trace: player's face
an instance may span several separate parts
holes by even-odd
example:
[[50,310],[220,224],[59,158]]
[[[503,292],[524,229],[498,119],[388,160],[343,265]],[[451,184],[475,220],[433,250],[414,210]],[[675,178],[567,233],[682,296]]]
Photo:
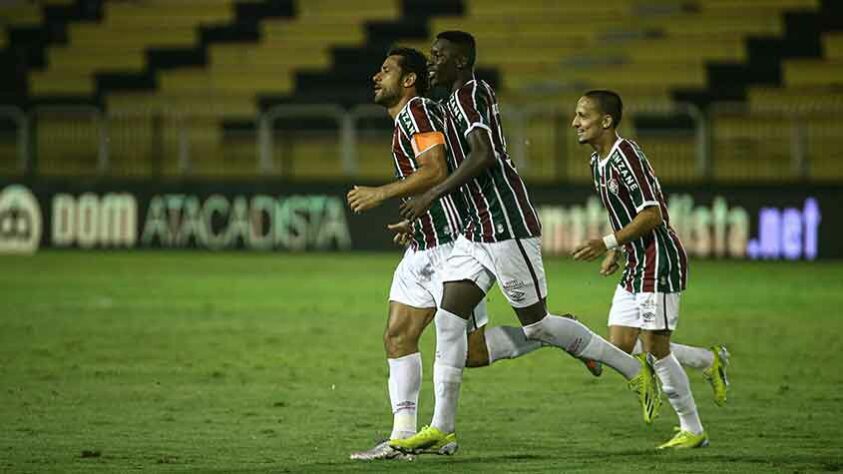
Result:
[[457,71],[456,54],[456,48],[449,41],[442,39],[437,39],[432,45],[428,64],[430,85],[432,88],[440,85],[449,86],[456,80]]
[[390,107],[395,104],[401,99],[402,93],[402,77],[403,73],[399,63],[400,58],[397,56],[388,56],[377,73],[373,76],[374,98],[374,102],[385,107]]
[[583,144],[595,142],[602,134],[605,130],[603,126],[604,122],[604,115],[600,112],[595,101],[583,96],[577,103],[573,120],[571,126],[576,130],[578,143]]

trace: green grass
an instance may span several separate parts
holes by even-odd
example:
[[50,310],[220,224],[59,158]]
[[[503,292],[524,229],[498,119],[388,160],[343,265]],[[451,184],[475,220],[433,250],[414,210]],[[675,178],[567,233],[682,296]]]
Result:
[[[461,451],[453,458],[424,457],[411,464],[354,464],[346,456],[387,434],[391,423],[386,390],[386,370],[381,341],[388,289],[397,254],[329,254],[325,255],[47,252],[31,258],[0,256],[0,471],[25,472],[209,472],[249,472],[406,470],[410,471],[785,472],[843,470],[840,424],[843,420],[843,313],[843,263],[792,264],[695,262],[675,340],[693,344],[727,343],[733,355],[731,396],[727,407],[717,408],[699,371],[689,373],[702,418],[713,442],[708,449],[660,454],[652,448],[669,437],[676,420],[667,404],[653,427],[644,427],[635,401],[615,372],[594,380],[577,362],[549,347],[524,358],[466,372],[458,427]],[[551,309],[578,314],[585,323],[602,334],[616,278],[600,278],[595,265],[553,259],[547,262]],[[420,424],[431,419],[433,333],[429,330],[422,343],[425,369]],[[516,324],[497,289],[491,295],[490,308],[493,324]],[[99,457],[82,457],[84,450],[99,452]]]

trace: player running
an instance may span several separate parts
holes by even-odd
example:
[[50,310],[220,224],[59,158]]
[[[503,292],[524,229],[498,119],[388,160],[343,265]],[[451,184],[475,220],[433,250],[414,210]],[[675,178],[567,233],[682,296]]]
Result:
[[[641,336],[644,351],[651,354],[652,364],[670,403],[679,417],[680,426],[673,438],[661,445],[658,449],[702,447],[708,445],[708,438],[702,426],[687,375],[672,352],[671,335],[678,321],[680,296],[686,288],[688,268],[687,256],[680,240],[671,227],[666,203],[654,171],[641,148],[635,143],[619,136],[616,130],[622,119],[622,102],[619,95],[611,91],[597,90],[587,92],[577,103],[572,125],[576,129],[578,143],[592,146],[591,164],[594,185],[608,213],[613,232],[600,239],[591,239],[572,251],[574,259],[591,261],[606,253],[601,266],[601,275],[611,275],[619,269],[620,249],[626,254],[626,267],[615,293],[609,317],[610,341],[630,353]],[[711,352],[701,348],[682,347],[687,352],[691,350],[712,355],[712,366],[707,373],[715,390],[715,400],[725,402],[727,381],[725,371],[728,354],[722,346],[715,346]]]
[[473,310],[496,282],[517,314],[527,338],[559,347],[576,356],[600,361],[620,372],[639,395],[645,421],[649,423],[656,416],[660,402],[658,387],[651,369],[642,356],[636,359],[609,343],[577,321],[548,313],[546,305],[547,289],[540,247],[540,223],[523,183],[507,153],[496,97],[489,84],[474,79],[475,39],[466,32],[450,31],[439,34],[431,49],[430,79],[433,83],[448,87],[452,93],[446,104],[446,137],[451,153],[453,172],[443,181],[424,193],[402,204],[401,212],[406,219],[416,219],[425,215],[439,199],[458,190],[468,205],[468,222],[463,234],[458,237],[446,262],[442,277],[444,284],[442,300],[436,313],[437,350],[434,367],[435,407],[432,423],[410,438],[390,440],[392,446],[410,453],[456,445],[455,425],[459,394],[467,347],[466,330],[469,326]]
[[[400,239],[408,231],[410,243],[395,271],[389,298],[389,313],[384,339],[389,369],[388,387],[393,414],[393,426],[390,439],[400,439],[415,435],[417,428],[417,406],[422,376],[422,364],[418,344],[421,334],[434,318],[442,293],[441,270],[464,223],[464,205],[459,194],[440,197],[408,227],[401,225],[390,226]],[[390,51],[379,72],[373,77],[375,102],[385,107],[394,121],[392,156],[397,181],[376,188],[356,186],[348,193],[348,204],[357,213],[374,208],[391,198],[403,198],[423,192],[444,180],[448,173],[447,148],[445,144],[444,110],[437,103],[422,97],[428,86],[427,60],[421,52],[407,48],[396,48]],[[484,366],[499,360],[518,357],[541,347],[540,342],[527,339],[519,328],[502,326],[486,329],[487,318],[485,301],[479,301],[470,312],[470,322],[463,330],[468,333],[468,351],[461,356],[468,367]],[[353,453],[350,459],[359,460],[399,459],[408,460],[413,457],[397,450],[384,441],[369,450]],[[456,444],[437,447],[436,452],[449,453],[456,448]],[[592,366],[593,371],[599,371],[599,366]]]

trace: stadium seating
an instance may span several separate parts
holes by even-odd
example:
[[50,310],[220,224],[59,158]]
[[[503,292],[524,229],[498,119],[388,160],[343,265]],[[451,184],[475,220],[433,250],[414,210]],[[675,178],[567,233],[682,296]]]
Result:
[[[581,158],[588,153],[573,141],[568,127],[574,102],[584,89],[609,88],[620,91],[630,109],[622,133],[640,139],[665,180],[698,180],[695,170],[699,145],[692,115],[677,103],[690,101],[719,118],[711,126],[715,178],[728,180],[793,178],[796,149],[807,163],[802,172],[815,179],[843,175],[843,167],[832,166],[838,141],[825,122],[807,112],[818,107],[843,106],[843,34],[828,26],[805,32],[798,15],[820,15],[832,2],[821,0],[607,0],[593,4],[572,0],[464,0],[460,2],[422,2],[386,0],[296,0],[292,15],[241,15],[243,6],[270,6],[269,0],[104,1],[99,15],[91,21],[67,21],[64,41],[47,41],[43,68],[31,67],[27,73],[29,104],[81,102],[97,104],[111,117],[105,142],[96,115],[86,108],[71,112],[44,111],[36,141],[40,169],[47,174],[93,174],[103,149],[109,154],[112,174],[252,176],[257,169],[256,136],[259,115],[276,104],[326,101],[349,105],[368,101],[368,82],[388,43],[399,42],[427,50],[436,32],[449,29],[471,30],[479,42],[478,70],[492,71],[503,105],[534,112],[504,114],[511,147],[530,179],[588,180]],[[340,177],[338,130],[328,116],[311,132],[281,119],[275,128],[274,174],[306,179]],[[391,174],[381,146],[388,119],[361,137],[358,174],[364,178],[383,178]],[[44,24],[46,7],[24,1],[0,6],[0,48],[10,45],[12,27]],[[802,129],[794,131],[792,117],[770,116],[769,110],[783,106],[802,111]],[[808,135],[810,147],[783,146],[781,138]],[[83,5],[86,0],[49,0],[42,5]],[[764,156],[764,171],[756,172],[751,156]],[[747,107],[717,106],[722,100],[745,102]],[[820,37],[817,48],[811,49],[810,36]]]

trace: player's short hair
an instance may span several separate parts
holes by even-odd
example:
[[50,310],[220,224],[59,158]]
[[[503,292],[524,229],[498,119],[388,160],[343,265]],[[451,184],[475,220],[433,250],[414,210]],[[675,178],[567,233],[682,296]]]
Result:
[[476,45],[475,38],[469,33],[462,31],[454,30],[450,30],[439,33],[436,37],[438,39],[444,39],[458,46],[467,59],[468,67],[473,68],[476,60]]
[[415,73],[416,77],[416,90],[419,95],[424,96],[427,92],[429,88],[429,78],[427,64],[428,62],[426,56],[421,52],[413,48],[397,46],[390,49],[387,56],[400,56],[399,64],[404,74],[411,73]]
[[601,112],[610,115],[613,119],[613,125],[616,129],[620,124],[623,114],[623,104],[620,96],[615,92],[607,90],[592,90],[585,93],[584,96],[596,102]]

